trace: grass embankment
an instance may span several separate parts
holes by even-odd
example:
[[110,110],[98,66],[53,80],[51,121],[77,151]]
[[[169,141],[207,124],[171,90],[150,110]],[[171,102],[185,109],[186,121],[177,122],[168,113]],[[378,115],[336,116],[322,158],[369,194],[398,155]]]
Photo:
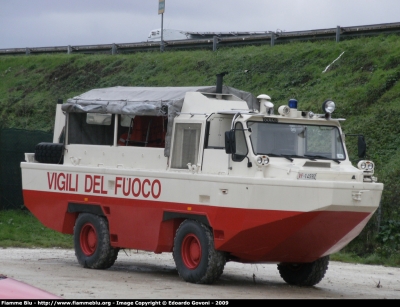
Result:
[[65,235],[57,232],[45,227],[29,212],[25,210],[9,210],[7,211],[0,211],[0,247],[15,247],[32,248],[37,247],[48,248],[52,247],[71,248],[73,247],[73,242],[72,235]]
[[[112,56],[108,55],[66,55],[10,56],[0,57],[0,127],[11,127],[51,131],[54,123],[55,102],[59,98],[65,100],[93,88],[117,86],[176,86],[215,85],[216,74],[225,71],[230,73],[224,77],[224,84],[258,95],[264,93],[271,96],[276,108],[284,104],[291,98],[299,99],[299,109],[320,113],[321,103],[328,98],[337,102],[336,118],[346,118],[342,125],[345,133],[361,133],[365,135],[368,146],[367,157],[375,162],[377,179],[385,184],[381,206],[359,236],[344,251],[366,258],[375,255],[386,259],[395,258],[400,265],[400,190],[398,186],[400,179],[400,113],[400,36],[390,35],[349,40],[338,43],[330,41],[288,43],[274,46],[255,46],[236,48],[222,48],[215,52],[205,50],[191,51],[151,52]],[[356,142],[347,138],[350,152],[355,153]],[[325,68],[343,53],[324,73]]]

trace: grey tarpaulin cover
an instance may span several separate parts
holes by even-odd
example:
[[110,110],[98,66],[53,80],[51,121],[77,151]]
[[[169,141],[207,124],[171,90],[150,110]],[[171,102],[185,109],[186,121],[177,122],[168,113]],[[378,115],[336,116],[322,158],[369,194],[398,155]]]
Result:
[[[169,152],[173,119],[181,110],[186,92],[195,92],[216,93],[216,86],[172,87],[124,87],[118,86],[116,87],[94,89],[75,97],[68,99],[66,103],[62,105],[62,110],[66,112],[95,113],[105,113],[118,114],[137,115],[160,116],[166,115],[164,111],[168,107],[168,126],[166,138],[165,156],[169,156]],[[257,98],[250,93],[226,86],[222,86],[222,94],[232,94],[246,101],[250,109],[258,108]]]

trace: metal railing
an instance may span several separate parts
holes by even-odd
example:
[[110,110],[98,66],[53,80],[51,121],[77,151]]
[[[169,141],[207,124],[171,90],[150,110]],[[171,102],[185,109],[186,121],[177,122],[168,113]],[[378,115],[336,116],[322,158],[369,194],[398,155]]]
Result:
[[[273,46],[277,44],[298,41],[334,40],[338,42],[345,39],[366,36],[370,36],[384,34],[400,33],[400,22],[396,23],[390,23],[371,25],[344,27],[337,26],[336,28],[289,32],[267,32],[260,34],[256,33],[247,35],[229,36],[215,35],[207,38],[195,39],[164,41],[164,50],[195,49],[210,49],[214,51],[221,47],[252,45],[268,45]],[[160,51],[161,42],[140,42],[136,43],[130,43],[93,45],[61,46],[52,47],[14,48],[0,49],[0,55],[25,55],[49,53],[65,53],[70,54],[74,53],[93,54],[97,53],[112,54],[112,55],[145,51]]]

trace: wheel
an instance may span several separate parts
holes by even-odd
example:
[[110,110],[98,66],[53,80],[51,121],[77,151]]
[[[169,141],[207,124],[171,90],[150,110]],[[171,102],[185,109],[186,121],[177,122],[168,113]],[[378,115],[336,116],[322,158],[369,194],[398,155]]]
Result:
[[117,259],[119,248],[113,248],[110,244],[110,239],[108,225],[106,218],[92,214],[86,213],[81,213],[77,218],[74,229],[74,242],[75,254],[80,264],[85,268],[98,269],[105,269],[111,267]]
[[35,160],[41,163],[60,164],[64,163],[63,162],[63,153],[64,145],[60,143],[49,143],[44,142],[37,144],[35,147]]
[[225,253],[215,250],[213,237],[211,229],[202,223],[192,220],[185,220],[178,228],[174,241],[173,256],[178,272],[182,279],[188,282],[202,284],[211,284],[219,278],[223,272],[224,267],[226,263],[226,257]]
[[291,263],[284,263],[278,264],[278,268],[280,275],[286,283],[293,285],[302,286],[313,286],[317,284],[321,281],[325,274],[328,268],[329,256],[325,256],[313,262],[309,263],[301,263],[297,264]]

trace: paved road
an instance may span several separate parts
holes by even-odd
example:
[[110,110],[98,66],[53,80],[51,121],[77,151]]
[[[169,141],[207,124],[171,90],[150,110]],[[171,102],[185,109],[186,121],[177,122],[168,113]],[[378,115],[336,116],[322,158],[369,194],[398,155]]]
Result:
[[19,249],[9,248],[0,250],[0,274],[19,280],[68,299],[322,299],[400,299],[400,268],[364,265],[355,265],[330,261],[329,267],[324,279],[314,287],[308,288],[295,287],[287,284],[280,277],[275,264],[259,264],[255,265],[235,263],[228,263],[221,278],[214,285],[197,285],[184,282],[178,275],[171,254],[157,254],[133,250],[121,251],[114,266],[107,270],[95,270],[85,269],[79,266],[75,257],[73,250],[57,249]]

